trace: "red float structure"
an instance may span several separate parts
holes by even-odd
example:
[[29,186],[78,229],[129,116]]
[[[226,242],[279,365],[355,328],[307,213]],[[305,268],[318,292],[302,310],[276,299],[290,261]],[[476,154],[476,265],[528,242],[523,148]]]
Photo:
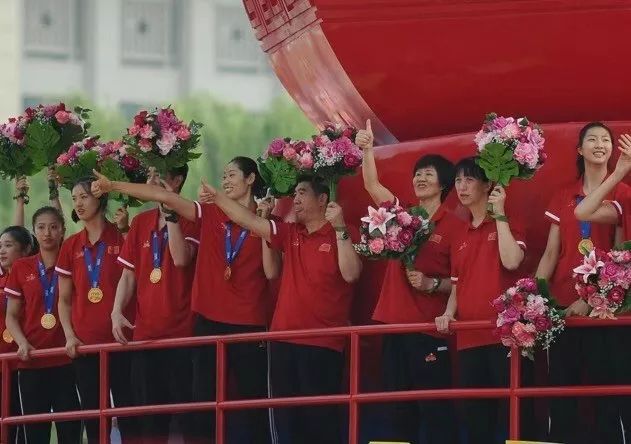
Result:
[[[242,0],[255,34],[282,83],[307,116],[317,125],[333,120],[361,127],[367,118],[371,118],[378,142],[377,159],[382,181],[403,199],[412,198],[409,182],[415,160],[424,153],[439,152],[453,160],[474,154],[473,134],[488,111],[519,117],[525,115],[544,126],[549,161],[533,181],[512,183],[508,201],[513,211],[528,211],[529,263],[533,268],[544,247],[547,226],[542,216],[549,190],[575,180],[576,134],[584,121],[606,120],[616,133],[631,131],[631,91],[629,79],[631,3],[627,0]],[[363,340],[385,334],[432,331],[433,324],[395,325],[368,325],[383,275],[383,264],[369,263],[360,282],[353,315],[355,327],[178,339],[122,345],[110,344],[80,347],[80,353],[100,355],[100,407],[95,410],[9,417],[10,370],[16,354],[2,354],[1,442],[6,442],[9,426],[40,421],[99,418],[101,443],[108,443],[108,422],[112,417],[216,410],[216,444],[225,443],[225,412],[241,409],[333,404],[349,406],[348,443],[359,443],[359,408],[364,404],[423,399],[508,398],[510,403],[510,437],[519,438],[519,406],[522,398],[631,395],[631,386],[520,387],[520,362],[517,351],[512,351],[510,384],[508,388],[425,390],[397,392],[364,392],[360,390],[365,349]],[[286,339],[307,336],[344,336],[349,338],[349,391],[344,395],[246,400],[227,400],[226,347],[236,342]],[[211,402],[120,408],[109,407],[108,361],[110,353],[142,349],[211,345],[217,346],[217,399]],[[358,178],[350,178],[341,183],[340,200],[350,221],[364,214],[368,198]],[[631,319],[610,320],[570,319],[568,329],[610,325],[631,325]],[[453,329],[493,329],[489,320],[453,323]],[[33,351],[33,359],[65,354],[63,349]]]

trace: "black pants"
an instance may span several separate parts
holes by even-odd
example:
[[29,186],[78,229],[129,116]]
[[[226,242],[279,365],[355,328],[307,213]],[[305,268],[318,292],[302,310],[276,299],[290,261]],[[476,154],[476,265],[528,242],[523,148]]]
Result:
[[[237,396],[242,399],[267,398],[268,376],[267,351],[265,343],[241,343],[227,346],[227,373],[236,378],[236,384],[229,384],[236,389]],[[207,401],[216,399],[216,347],[200,347],[193,350],[193,401]],[[226,415],[229,430],[238,430],[247,435],[239,439],[238,443],[265,444],[271,443],[268,409],[233,411]],[[222,335],[265,331],[264,327],[258,326],[235,325],[216,322],[198,315],[194,328],[194,336]],[[199,438],[205,438],[207,442],[214,442],[215,418],[214,413],[195,414],[195,435]],[[227,443],[237,442],[227,434]]]
[[[82,410],[99,409],[99,355],[86,355],[73,360],[76,374],[77,386],[79,392]],[[132,405],[132,400],[130,378],[130,358],[129,353],[111,353],[110,357],[109,376],[109,384],[115,407],[126,407]],[[139,431],[137,424],[137,418],[128,417],[126,418],[118,418],[118,427],[124,444],[138,442]],[[99,440],[99,420],[85,420],[85,426],[89,444],[97,444]]]
[[[282,397],[336,394],[340,393],[344,360],[342,353],[326,348],[281,342],[271,343],[271,357],[272,397]],[[320,406],[316,407],[295,407],[284,409],[274,409],[274,422],[279,444],[332,444],[341,443],[340,417],[342,412],[338,406]]]
[[[459,352],[460,374],[461,385],[465,388],[485,388],[508,387],[510,378],[509,372],[510,366],[510,360],[507,356],[509,349],[502,345],[491,345],[466,349]],[[463,401],[464,415],[470,444],[481,444],[504,443],[508,436],[508,401],[504,399],[477,399]],[[534,439],[534,412],[532,400],[521,400],[521,439]],[[533,374],[533,367],[532,362],[526,359],[522,359],[522,382],[524,386],[531,385]]]
[[[191,402],[192,398],[191,382],[192,372],[191,350],[186,348],[172,349],[143,350],[132,353],[131,376],[134,405],[154,405]],[[144,442],[153,444],[168,443],[171,419],[175,415],[165,414],[164,415],[140,416],[138,420]],[[181,432],[184,437],[191,431],[192,424],[189,415],[179,415]]]
[[[452,388],[451,361],[446,341],[424,334],[402,334],[400,335],[386,335],[383,339],[383,354],[384,388],[388,391]],[[387,438],[393,441],[401,441],[415,444],[421,442],[432,444],[449,444],[457,442],[457,431],[455,414],[452,401],[423,401],[386,404],[387,420],[391,425]],[[419,435],[421,422],[426,433],[424,439]]]
[[[17,416],[21,413],[19,388],[17,371],[11,372],[10,379],[11,388],[10,391],[10,416]],[[25,444],[25,439],[24,426],[20,425],[21,426],[13,426],[9,427],[9,435],[6,439],[7,444]],[[1,397],[1,386],[0,388],[0,399]]]
[[[32,414],[54,412],[75,411],[80,410],[80,405],[76,390],[74,368],[70,365],[37,369],[22,369],[18,371],[22,414]],[[61,443],[81,443],[82,433],[81,421],[56,422],[57,441]],[[47,423],[39,423],[27,424],[25,428],[27,443],[50,443],[51,423]]]
[[[549,370],[550,384],[558,386],[584,385],[631,384],[631,327],[613,327],[609,328],[570,328],[563,332],[549,350]],[[620,420],[622,418],[627,433],[631,433],[631,403],[629,397],[597,397],[593,399],[596,428],[591,437],[587,437],[580,418],[576,398],[551,398],[550,403],[550,415],[551,421],[550,440],[571,444],[588,442],[592,443],[615,444],[623,442]]]

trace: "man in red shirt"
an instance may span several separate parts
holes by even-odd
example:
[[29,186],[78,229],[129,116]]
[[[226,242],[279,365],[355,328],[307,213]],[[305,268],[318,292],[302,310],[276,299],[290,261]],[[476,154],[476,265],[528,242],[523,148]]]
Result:
[[[284,252],[283,267],[277,305],[271,325],[271,331],[348,326],[353,284],[360,276],[362,263],[354,249],[348,228],[345,224],[341,206],[329,201],[329,189],[318,179],[307,179],[299,182],[295,189],[294,206],[297,223],[283,223],[256,216],[221,193],[205,185],[206,191],[212,194],[216,203],[232,221],[267,240],[273,248]],[[333,337],[315,338],[310,337],[272,343],[272,395],[276,397],[335,394],[339,392],[344,364],[342,352],[346,342],[345,338]],[[340,414],[335,407],[306,407],[274,411],[277,438],[282,443],[322,443],[333,444],[341,441]]]
[[[471,221],[469,227],[452,245],[452,289],[445,313],[436,319],[437,328],[441,332],[446,332],[457,311],[459,320],[491,320],[495,315],[491,302],[520,277],[516,272],[524,259],[525,244],[523,231],[513,218],[508,221],[491,218],[487,212],[487,204],[492,204],[494,215],[502,216],[506,215],[504,206],[506,194],[502,186],[496,186],[489,195],[491,185],[473,158],[466,158],[457,163],[455,186],[460,202],[471,211]],[[507,351],[490,329],[477,331],[459,331],[456,336],[459,355],[461,385],[465,387],[507,387],[509,377]],[[498,424],[501,403],[497,400],[473,400],[465,402],[466,412],[465,417],[468,427],[469,443],[495,443],[497,431],[506,432],[507,416]]]
[[[191,285],[194,275],[195,244],[184,240],[193,229],[192,224],[178,220],[178,215],[161,206],[137,215],[134,219],[117,261],[124,267],[117,289],[112,314],[112,332],[116,340],[123,344],[127,343],[125,328],[133,329],[133,341],[162,339],[192,336],[192,314],[190,306]],[[133,400],[136,405],[149,405],[190,402],[192,369],[190,349],[183,348],[136,351],[131,358],[131,379]],[[143,437],[153,443],[168,442],[171,415],[141,416],[140,421]],[[151,174],[148,182],[180,193],[189,169],[186,165],[168,173],[162,182],[155,171]],[[134,326],[124,315],[125,309],[136,294],[136,318]],[[182,424],[181,429],[185,435],[190,430],[187,424]]]

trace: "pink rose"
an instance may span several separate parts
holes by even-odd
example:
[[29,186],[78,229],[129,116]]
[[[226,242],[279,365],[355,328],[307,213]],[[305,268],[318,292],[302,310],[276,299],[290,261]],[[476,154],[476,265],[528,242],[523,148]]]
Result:
[[614,263],[610,262],[606,262],[604,266],[601,270],[600,277],[612,282],[618,275],[624,271],[620,266]]
[[325,135],[314,136],[314,142],[315,146],[319,147],[323,147],[324,146],[330,142],[330,139]]
[[351,139],[354,133],[354,129],[350,127],[346,127],[342,133],[342,137],[346,137],[350,139]]
[[544,316],[539,316],[541,317],[537,317],[534,321],[534,325],[536,329],[536,330],[540,332],[549,330],[552,326],[552,322],[551,321],[548,317]]
[[285,147],[286,143],[283,139],[275,139],[269,144],[268,149],[268,154],[279,157],[280,156],[281,156]]
[[512,299],[512,303],[515,305],[523,305],[525,301],[525,298],[523,294],[518,292],[517,292],[513,295]]
[[151,142],[147,139],[141,139],[139,142],[139,147],[141,151],[145,152],[149,152],[152,150],[152,146]]
[[418,217],[414,216],[411,221],[410,226],[412,229],[416,230],[420,228],[422,224],[421,219]]
[[309,152],[305,152],[300,156],[299,160],[300,166],[303,169],[310,169],[313,167],[314,163],[313,157],[311,153]]
[[57,122],[63,125],[68,123],[70,119],[70,115],[68,112],[64,111],[57,111],[55,115],[55,120],[56,118]]
[[356,168],[360,166],[362,162],[362,151],[353,150],[348,152],[344,155],[343,162],[345,167],[350,168]]
[[307,150],[307,145],[304,141],[300,141],[296,143],[294,143],[292,148],[294,149],[297,154],[301,154],[306,148]]
[[375,238],[373,239],[372,239],[368,242],[368,246],[371,253],[375,254],[379,254],[383,252],[385,246],[383,238]]
[[520,142],[517,146],[514,151],[514,157],[517,162],[530,169],[535,169],[537,165],[539,159],[539,155],[538,150],[535,146],[529,143],[522,143]]
[[284,158],[289,161],[290,161],[296,158],[297,156],[296,150],[290,146],[286,146],[282,153]]
[[72,158],[76,157],[79,150],[77,144],[72,144],[74,145],[71,145],[67,153],[70,158]]
[[505,310],[506,306],[502,296],[500,296],[496,298],[491,303],[494,309],[499,313],[503,312]]
[[532,293],[536,292],[538,289],[536,280],[533,278],[523,278],[519,280],[518,280],[516,284],[516,286],[521,288],[526,291]]
[[510,324],[504,324],[498,328],[498,330],[501,336],[509,336],[511,335],[512,325]]
[[129,156],[124,156],[121,160],[121,164],[125,171],[133,171],[138,168],[139,168],[140,164],[140,163],[136,158]]
[[134,125],[128,129],[128,134],[135,137],[136,136],[138,135],[141,129],[141,127],[136,125]]
[[97,138],[95,137],[90,137],[85,139],[84,138],[83,144],[86,149],[90,149],[96,146],[97,142]]
[[191,135],[190,131],[189,130],[186,126],[182,126],[177,132],[176,135],[180,140],[185,141],[189,139]]
[[162,137],[158,140],[156,144],[158,147],[162,155],[167,155],[173,148],[177,141],[177,135],[171,131],[167,131],[162,134]]
[[534,325],[530,324],[527,325],[520,322],[516,322],[512,328],[512,332],[519,346],[522,347],[529,348],[534,346],[536,337],[536,329]]
[[593,295],[588,298],[588,303],[592,308],[596,309],[600,309],[607,308],[608,304],[606,298],[602,296],[598,295]]
[[614,303],[617,304],[621,303],[624,299],[625,297],[625,292],[619,287],[613,287],[615,288],[611,289],[608,295],[609,300]]
[[509,306],[504,312],[502,312],[498,318],[498,322],[502,325],[506,323],[512,323],[518,321],[521,317],[521,313],[517,308],[513,306]]
[[403,226],[405,227],[409,226],[412,222],[412,217],[409,213],[405,212],[399,212],[397,215],[397,222]]
[[145,124],[141,129],[139,133],[140,137],[144,139],[150,139],[154,137],[156,135],[152,128],[150,124]]
[[586,296],[589,297],[593,295],[597,292],[597,287],[593,285],[587,285],[585,288]]
[[409,246],[414,236],[414,232],[408,229],[403,229],[398,235],[398,239],[405,247]]
[[70,157],[67,153],[63,153],[58,157],[56,162],[61,165],[68,165],[70,162]]
[[59,105],[47,105],[43,106],[43,109],[41,108],[45,117],[50,118],[54,116],[59,111],[65,111],[65,109],[59,109]]
[[546,310],[545,302],[542,297],[538,297],[529,300],[526,305],[526,308],[524,312],[524,318],[527,320],[532,321],[538,317],[542,316]]

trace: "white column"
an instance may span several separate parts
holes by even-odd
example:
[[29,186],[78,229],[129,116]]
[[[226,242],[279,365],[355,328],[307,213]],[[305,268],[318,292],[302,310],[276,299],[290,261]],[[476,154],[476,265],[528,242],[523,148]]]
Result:
[[2,69],[0,69],[0,122],[11,116],[18,114],[22,111],[20,74],[22,43],[22,21],[21,0],[0,0],[0,41],[0,60],[2,60]]

